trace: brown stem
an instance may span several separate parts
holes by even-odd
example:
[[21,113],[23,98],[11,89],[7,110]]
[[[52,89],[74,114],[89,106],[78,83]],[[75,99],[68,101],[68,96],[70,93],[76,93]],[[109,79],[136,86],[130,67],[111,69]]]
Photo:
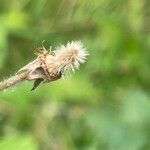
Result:
[[1,82],[0,83],[0,91],[8,88],[16,84],[25,80],[26,80],[27,76],[29,72],[27,70],[26,72],[22,72],[11,77]]

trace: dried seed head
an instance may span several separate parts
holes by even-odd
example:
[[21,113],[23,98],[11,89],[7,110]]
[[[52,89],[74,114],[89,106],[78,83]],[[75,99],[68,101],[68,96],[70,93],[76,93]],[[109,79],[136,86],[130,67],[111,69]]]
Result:
[[44,51],[39,51],[38,54],[38,58],[40,58],[41,62],[41,66],[43,69],[48,80],[51,81],[56,80],[61,77],[62,73],[64,75],[69,71],[74,71],[75,69],[79,69],[80,63],[84,63],[86,59],[87,54],[88,55],[85,49],[81,43],[82,42],[76,41],[71,41],[73,42],[68,42],[66,46],[61,45],[61,46],[56,48],[53,52],[48,53],[44,47],[43,50]]

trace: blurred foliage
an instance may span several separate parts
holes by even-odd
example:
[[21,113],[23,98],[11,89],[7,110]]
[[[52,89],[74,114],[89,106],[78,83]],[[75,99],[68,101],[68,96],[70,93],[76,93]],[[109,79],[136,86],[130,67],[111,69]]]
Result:
[[69,78],[48,84],[43,85],[33,92],[28,91],[33,86],[30,82],[22,84],[7,90],[0,92],[0,150],[22,150],[26,149],[31,150],[110,150],[150,150],[150,145],[149,141],[150,137],[150,41],[150,1],[146,0],[47,0],[10,0],[9,2],[5,0],[0,0],[0,74],[1,80],[7,77],[25,64],[34,59],[34,50],[41,45],[42,41],[46,40],[44,44],[48,49],[51,44],[53,48],[61,43],[64,44],[68,41],[73,40],[81,40],[87,48],[90,54],[87,61],[76,74]]
[[27,136],[8,136],[10,137],[6,137],[2,139],[1,138],[0,145],[0,149],[5,150],[10,150],[8,149],[15,150],[17,149],[22,150],[27,150],[25,149],[30,150],[36,150],[36,146],[32,143],[30,136],[29,137]]

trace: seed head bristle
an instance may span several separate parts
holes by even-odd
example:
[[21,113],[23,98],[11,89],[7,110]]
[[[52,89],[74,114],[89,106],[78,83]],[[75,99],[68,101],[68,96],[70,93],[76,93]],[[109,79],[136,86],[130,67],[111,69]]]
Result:
[[59,47],[57,47],[55,51],[54,51],[56,55],[58,62],[59,65],[58,65],[59,70],[63,70],[62,72],[70,71],[74,71],[75,69],[79,69],[81,63],[84,63],[86,59],[86,57],[88,54],[86,51],[86,49],[82,44],[80,41],[71,41],[73,42],[68,42],[66,46],[62,45]]

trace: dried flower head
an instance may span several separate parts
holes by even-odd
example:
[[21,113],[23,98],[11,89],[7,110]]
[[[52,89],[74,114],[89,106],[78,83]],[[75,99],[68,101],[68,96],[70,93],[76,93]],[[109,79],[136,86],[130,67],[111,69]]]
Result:
[[53,80],[53,77],[57,77],[57,75],[64,75],[69,71],[74,71],[75,69],[79,69],[80,63],[84,63],[86,59],[87,54],[88,55],[85,49],[81,43],[82,42],[71,41],[73,42],[67,42],[69,43],[65,46],[61,45],[62,46],[55,48],[57,49],[52,52],[53,53],[49,53],[45,50],[44,50],[38,54],[38,56],[41,60],[43,69],[44,69],[46,75],[49,80]]
[[[81,42],[77,41],[67,42],[66,46],[62,45],[61,45],[58,47],[53,51],[50,50],[50,52],[47,51],[44,46],[37,51],[36,55],[38,56],[37,60],[39,61],[36,61],[41,63],[37,63],[38,65],[34,70],[32,67],[32,73],[30,74],[29,75],[28,79],[33,80],[36,76],[37,80],[35,82],[36,85],[43,81],[44,80],[48,81],[48,82],[57,80],[59,79],[64,75],[71,71],[75,72],[75,69],[79,69],[80,64],[85,62],[86,58],[86,57],[88,54],[86,51],[85,47],[83,46]],[[39,77],[37,79],[37,74],[41,76],[42,74],[42,77]],[[38,67],[38,71],[37,69]],[[40,78],[40,80],[38,79]],[[29,66],[28,67],[29,69]],[[41,79],[42,78],[42,81]]]
[[[11,78],[12,85],[17,83],[21,81],[28,80],[35,80],[34,85],[32,89],[33,90],[42,82],[45,80],[46,81],[51,82],[49,81],[54,81],[59,79],[68,72],[73,71],[76,69],[79,69],[81,63],[84,63],[88,54],[86,51],[85,47],[83,46],[81,42],[77,41],[67,42],[66,46],[62,45],[61,45],[58,47],[53,51],[50,50],[50,52],[46,50],[43,44],[41,49],[40,47],[36,53],[37,57],[36,59],[25,66],[18,71],[15,77],[17,77],[14,79],[18,79],[17,82],[13,81],[13,78]],[[6,87],[9,87],[7,81],[8,81],[7,79],[5,83]],[[3,84],[1,89],[3,89]],[[17,78],[19,77],[20,79]]]
[[38,58],[41,62],[41,67],[43,70],[47,81],[54,81],[59,79],[68,72],[70,71],[74,71],[75,69],[79,69],[80,64],[85,62],[86,58],[86,57],[88,54],[86,51],[85,47],[83,46],[81,42],[77,41],[71,41],[73,42],[68,42],[66,46],[62,45],[59,47],[58,47],[53,51],[48,52],[44,47],[38,52],[37,53]]

